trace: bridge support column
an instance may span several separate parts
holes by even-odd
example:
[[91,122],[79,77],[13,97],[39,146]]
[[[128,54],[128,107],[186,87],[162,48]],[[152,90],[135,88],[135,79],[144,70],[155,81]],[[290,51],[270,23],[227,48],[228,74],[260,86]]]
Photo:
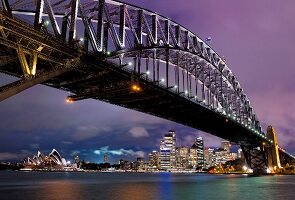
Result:
[[276,133],[273,127],[272,126],[268,126],[267,129],[267,135],[266,133],[267,138],[273,141],[274,142],[266,147],[266,152],[268,159],[268,163],[269,169],[273,172],[275,172],[277,168],[281,168],[281,164],[279,155],[278,144]]
[[78,11],[79,0],[72,0],[71,3],[71,7],[70,22],[69,39],[69,41],[70,43],[74,41],[76,38],[76,25],[77,27],[76,23],[77,19]]
[[23,91],[33,86],[41,83],[60,75],[65,73],[79,66],[80,62],[79,63],[79,58],[66,62],[66,64],[62,65],[56,67],[51,70],[43,72],[37,74],[33,77],[31,77],[23,79],[17,81],[6,85],[2,87],[0,87],[0,102]]
[[34,27],[36,30],[40,30],[41,28],[42,22],[42,18],[44,7],[44,0],[37,0],[36,5],[35,17],[34,22]]
[[62,20],[62,24],[61,37],[63,41],[66,41],[67,33],[68,19],[69,18],[67,15],[63,17]]
[[253,170],[253,174],[259,175],[266,174],[267,172],[268,165],[267,164],[267,159],[265,151],[263,147],[264,146],[250,145],[241,145],[241,147],[247,163],[249,167]]
[[[25,76],[34,76],[36,73],[36,69],[38,53],[37,51],[32,52],[32,54],[30,56],[29,64],[27,61],[23,48],[22,49],[19,45],[17,49],[17,53],[21,66],[21,67]],[[43,48],[41,45],[39,48],[39,50],[40,52]]]

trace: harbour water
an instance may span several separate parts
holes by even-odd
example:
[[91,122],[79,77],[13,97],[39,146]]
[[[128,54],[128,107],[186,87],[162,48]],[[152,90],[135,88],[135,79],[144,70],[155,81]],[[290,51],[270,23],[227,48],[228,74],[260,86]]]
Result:
[[270,200],[274,199],[287,200],[295,199],[295,176],[273,176],[251,177],[244,175],[220,175],[198,174],[151,173],[118,173],[76,172],[22,172],[2,171],[0,174],[0,200],[83,200],[167,200],[197,200],[209,199],[218,200],[225,199]]

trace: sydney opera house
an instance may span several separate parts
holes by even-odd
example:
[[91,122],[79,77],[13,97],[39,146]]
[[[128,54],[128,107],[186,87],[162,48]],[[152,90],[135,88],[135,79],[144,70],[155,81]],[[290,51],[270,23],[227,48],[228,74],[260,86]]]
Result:
[[35,155],[31,158],[32,157],[27,157],[24,161],[24,166],[25,166],[24,170],[63,170],[67,168],[67,164],[65,159],[61,157],[61,156],[57,150],[55,149],[53,149],[50,154],[46,155],[42,154],[39,150],[37,153],[37,155]]

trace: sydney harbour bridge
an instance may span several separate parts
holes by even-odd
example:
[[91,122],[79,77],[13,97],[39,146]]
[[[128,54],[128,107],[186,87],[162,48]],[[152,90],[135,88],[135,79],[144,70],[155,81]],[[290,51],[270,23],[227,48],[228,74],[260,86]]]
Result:
[[118,1],[108,0],[1,0],[0,21],[0,72],[20,78],[19,80],[1,87],[0,92],[0,102],[20,92],[37,84],[41,84],[67,91],[72,94],[65,99],[69,103],[90,98],[121,106],[163,118],[201,130],[240,145],[249,166],[255,173],[262,174],[269,170],[273,172],[278,168],[295,160],[293,156],[279,147],[274,129],[270,125],[264,133],[247,96],[244,92],[239,82],[222,57],[217,54],[209,45],[188,29],[168,18],[154,12]]

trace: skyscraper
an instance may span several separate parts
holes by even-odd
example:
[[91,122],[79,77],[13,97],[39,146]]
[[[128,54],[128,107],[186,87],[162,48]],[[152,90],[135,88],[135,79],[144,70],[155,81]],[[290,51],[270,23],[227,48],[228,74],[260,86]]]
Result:
[[216,165],[225,164],[227,161],[232,160],[231,157],[230,153],[223,149],[218,149],[215,151],[216,161]]
[[203,139],[202,137],[198,137],[197,139],[196,137],[195,143],[197,151],[197,163],[199,168],[203,168],[204,166],[204,144]]
[[207,168],[211,167],[216,165],[216,158],[214,153],[214,149],[210,148],[206,148],[204,151],[204,163],[205,163],[204,167]]
[[242,147],[239,147],[237,153],[237,158],[243,158],[244,156],[243,157],[243,152],[241,148]]
[[230,152],[230,149],[231,145],[229,141],[222,141],[221,144],[221,149],[226,150],[224,151]]
[[182,169],[186,169],[188,167],[189,163],[189,148],[187,147],[179,147],[176,152],[177,152],[176,158],[177,160],[177,168]]
[[196,144],[193,144],[191,148],[189,150],[189,166],[190,166],[195,169],[197,166],[197,148]]
[[159,163],[160,162],[159,157],[159,152],[154,150],[155,151],[152,151],[149,155],[149,166],[153,169],[158,169],[160,168]]
[[176,136],[175,131],[171,130],[170,129],[169,133],[164,136],[163,140],[161,140],[160,145],[160,168],[164,170],[166,170],[177,167],[176,166]]

